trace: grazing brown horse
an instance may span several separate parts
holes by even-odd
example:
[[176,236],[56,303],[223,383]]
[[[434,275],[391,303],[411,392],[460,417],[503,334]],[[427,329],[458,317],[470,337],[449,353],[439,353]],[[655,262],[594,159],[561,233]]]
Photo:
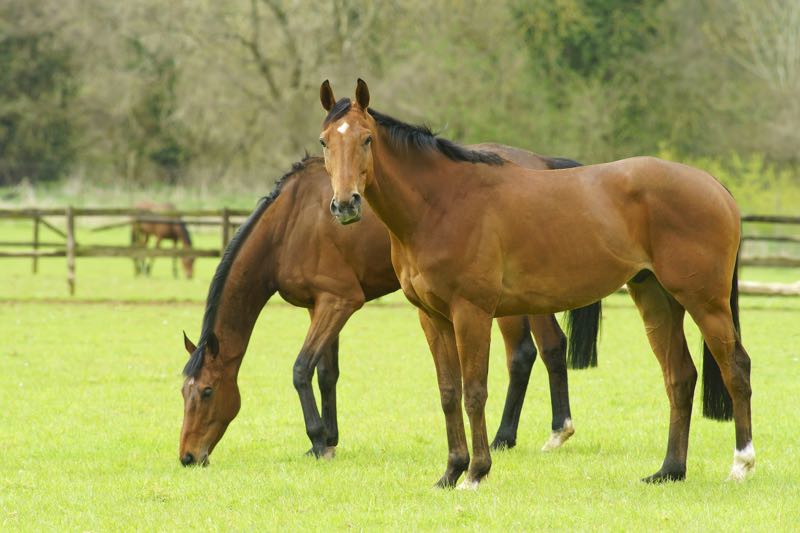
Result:
[[[160,249],[162,241],[169,240],[173,242],[173,247],[177,248],[178,242],[182,243],[183,249],[192,249],[192,243],[191,238],[185,223],[178,217],[174,217],[174,221],[154,221],[133,219],[132,223],[131,238],[131,244],[135,246],[147,247],[151,235],[156,238],[155,247]],[[134,207],[150,215],[157,215],[161,213],[167,213],[177,210],[173,204],[166,203],[139,202]],[[155,258],[148,263],[143,259],[134,259],[135,273],[149,275]],[[193,277],[194,257],[181,257],[183,271],[189,280]],[[176,257],[173,257],[172,269],[174,277],[177,277]]]
[[[210,287],[198,346],[183,338],[190,358],[184,370],[184,417],[180,440],[179,458],[184,465],[208,463],[208,457],[237,413],[241,402],[236,378],[257,318],[269,298],[277,291],[289,303],[310,309],[311,325],[294,367],[294,383],[300,398],[307,431],[315,456],[331,455],[339,440],[336,413],[336,385],[338,377],[338,336],[348,318],[366,302],[399,289],[399,283],[391,265],[389,237],[383,224],[366,208],[361,228],[346,228],[336,224],[324,210],[333,192],[321,158],[306,158],[279,180],[273,192],[261,201],[227,247]],[[570,414],[565,357],[565,339],[553,315],[531,317],[530,323],[523,317],[508,317],[498,321],[506,344],[510,382],[501,424],[494,442],[494,447],[514,447],[520,414],[536,350],[531,339],[532,330],[549,375],[552,409],[552,434],[543,449],[559,447],[574,432]],[[572,366],[587,367],[595,356],[599,303],[579,311],[570,337],[583,339],[571,348]],[[577,163],[539,157],[529,152],[494,145],[504,155],[543,168]],[[321,417],[310,384],[316,366],[321,399]]]
[[[408,125],[369,108],[369,89],[358,79],[355,101],[336,100],[327,80],[320,88],[321,104],[327,112],[320,139],[333,190],[330,212],[344,225],[361,219],[363,197],[390,231],[393,263],[406,297],[416,305],[433,354],[446,423],[449,452],[446,470],[437,485],[452,487],[467,469],[463,487],[475,488],[492,467],[484,414],[492,317],[552,312],[578,307],[600,299],[626,283],[645,323],[649,341],[661,366],[671,411],[667,454],[661,467],[647,482],[684,479],[691,412],[697,373],[684,338],[683,321],[685,310],[698,325],[710,354],[705,363],[707,386],[705,413],[723,419],[726,415],[720,378],[731,395],[736,441],[731,479],[742,479],[754,469],[750,401],[750,360],[742,345],[735,317],[737,254],[740,242],[740,213],[730,193],[708,173],[684,165],[647,157],[548,172],[524,169],[488,152],[471,150],[435,136],[427,128]],[[470,461],[461,408],[462,393],[472,432],[472,457]]]

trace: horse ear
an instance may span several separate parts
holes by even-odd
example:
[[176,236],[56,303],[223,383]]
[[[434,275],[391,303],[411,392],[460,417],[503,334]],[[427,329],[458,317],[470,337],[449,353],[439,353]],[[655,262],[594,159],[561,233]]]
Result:
[[369,103],[370,98],[369,91],[367,84],[360,77],[357,81],[356,94],[356,100],[358,104],[363,110],[367,110]]
[[322,106],[326,111],[330,111],[333,107],[336,101],[330,84],[328,80],[325,80],[322,84],[320,88],[320,98]]
[[217,337],[212,331],[208,336],[206,341],[206,345],[207,349],[211,352],[212,356],[218,355],[219,351],[219,342]]
[[187,351],[190,355],[193,354],[196,349],[196,345],[190,341],[184,330],[183,334],[184,340],[184,344]]

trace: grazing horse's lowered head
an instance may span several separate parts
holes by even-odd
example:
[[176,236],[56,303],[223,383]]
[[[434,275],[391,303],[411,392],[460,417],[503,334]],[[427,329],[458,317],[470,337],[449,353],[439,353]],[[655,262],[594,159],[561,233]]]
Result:
[[219,353],[220,347],[216,335],[212,332],[196,346],[184,335],[184,344],[191,358],[184,371],[185,379],[181,390],[184,400],[184,419],[180,439],[179,459],[184,466],[199,464],[205,466],[209,465],[209,455],[222,437],[230,423],[238,413],[241,403],[237,379],[238,365],[226,365]]

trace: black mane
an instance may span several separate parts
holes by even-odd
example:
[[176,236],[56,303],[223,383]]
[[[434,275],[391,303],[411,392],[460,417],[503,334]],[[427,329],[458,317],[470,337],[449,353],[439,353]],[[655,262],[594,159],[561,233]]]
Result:
[[350,109],[352,104],[350,98],[342,98],[335,103],[324,120],[323,127],[327,126],[331,122],[335,121],[343,117]]
[[574,168],[575,167],[583,166],[582,164],[576,161],[570,159],[558,157],[544,157],[545,162],[548,166],[548,168],[553,170],[558,169]]
[[[410,148],[422,151],[437,151],[454,161],[474,163],[482,163],[490,165],[503,165],[506,161],[501,157],[493,152],[472,150],[466,148],[457,143],[446,139],[440,138],[425,125],[414,125],[408,124],[370,108],[368,112],[375,120],[377,124],[386,130],[389,139],[396,147],[406,150]],[[350,109],[352,104],[350,98],[342,98],[333,106],[323,122],[323,127],[330,123],[343,117]]]
[[191,355],[183,370],[184,377],[196,377],[203,366],[205,347],[209,337],[213,333],[216,317],[224,286],[232,265],[241,246],[247,238],[255,224],[279,195],[285,182],[289,177],[305,168],[310,157],[306,155],[301,161],[293,164],[292,169],[281,177],[276,183],[270,194],[260,199],[256,207],[231,240],[225,250],[211,282],[201,329],[201,333],[196,349]]

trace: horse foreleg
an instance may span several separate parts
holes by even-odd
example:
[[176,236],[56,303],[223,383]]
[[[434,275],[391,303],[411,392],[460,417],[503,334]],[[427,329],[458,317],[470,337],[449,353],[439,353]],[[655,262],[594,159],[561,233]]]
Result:
[[552,413],[552,432],[549,438],[542,447],[542,451],[548,451],[559,447],[574,434],[574,426],[571,418],[569,397],[567,367],[566,362],[567,340],[554,315],[537,315],[530,318],[535,340],[541,351],[541,356],[548,373]]
[[461,406],[462,388],[460,365],[452,324],[439,317],[429,315],[420,308],[419,319],[432,353],[436,370],[442,408],[445,418],[448,446],[448,458],[445,472],[435,485],[441,488],[453,487],[463,472],[468,468],[470,461]]
[[467,301],[462,301],[452,307],[453,324],[461,368],[464,393],[464,406],[470,421],[472,437],[472,457],[466,478],[462,484],[462,488],[472,489],[477,487],[480,481],[489,473],[491,466],[491,458],[485,419],[485,405],[487,398],[488,361],[492,320],[492,315]]
[[322,418],[326,433],[326,447],[325,454],[333,455],[338,442],[338,431],[336,397],[336,386],[339,376],[338,355],[339,343],[337,334],[326,352],[321,357],[317,366],[317,378],[320,391]]
[[309,453],[317,457],[324,456],[327,442],[326,428],[319,413],[311,384],[314,371],[320,359],[330,348],[348,319],[363,303],[363,299],[359,301],[347,300],[331,296],[323,296],[318,299],[311,313],[311,324],[303,346],[294,364],[293,373],[293,384],[298,393],[304,417],[306,432],[313,445]]
[[509,380],[505,403],[500,425],[491,445],[492,450],[511,448],[515,446],[520,415],[533,365],[537,355],[537,351],[530,334],[531,330],[527,317],[523,316],[497,318],[497,322],[504,339]]
[[645,325],[649,342],[661,366],[666,390],[670,405],[670,419],[667,452],[660,470],[642,481],[651,483],[682,480],[685,478],[689,433],[694,391],[697,378],[697,372],[690,356],[683,329],[684,308],[660,284],[652,274],[642,280],[628,282],[629,291],[640,312]]

